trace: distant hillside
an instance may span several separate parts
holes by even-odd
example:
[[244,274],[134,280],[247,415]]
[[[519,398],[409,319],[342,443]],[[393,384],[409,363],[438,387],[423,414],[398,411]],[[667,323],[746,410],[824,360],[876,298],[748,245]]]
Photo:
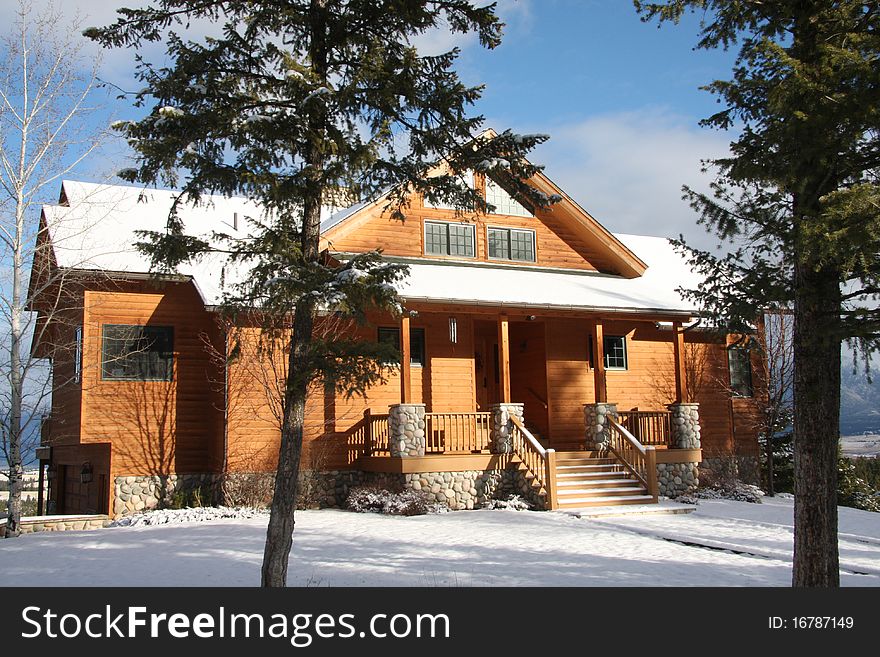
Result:
[[857,372],[853,373],[851,358],[845,357],[842,364],[841,407],[840,429],[842,434],[847,435],[858,434],[866,432],[880,433],[880,367],[874,366],[871,375],[872,383],[869,383],[860,363]]

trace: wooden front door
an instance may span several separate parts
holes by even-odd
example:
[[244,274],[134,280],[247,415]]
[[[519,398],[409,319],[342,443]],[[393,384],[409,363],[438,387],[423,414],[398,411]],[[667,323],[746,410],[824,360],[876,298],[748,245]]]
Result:
[[495,322],[481,321],[474,321],[474,352],[477,411],[489,411],[489,405],[500,402],[500,384],[499,379],[497,325]]

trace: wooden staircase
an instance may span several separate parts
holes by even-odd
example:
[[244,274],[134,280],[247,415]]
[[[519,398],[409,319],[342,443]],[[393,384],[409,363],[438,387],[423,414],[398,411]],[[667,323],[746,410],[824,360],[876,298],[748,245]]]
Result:
[[650,504],[656,501],[640,481],[633,476],[622,463],[612,455],[608,456],[592,451],[561,451],[556,453],[556,486],[559,508],[575,508],[635,504]]

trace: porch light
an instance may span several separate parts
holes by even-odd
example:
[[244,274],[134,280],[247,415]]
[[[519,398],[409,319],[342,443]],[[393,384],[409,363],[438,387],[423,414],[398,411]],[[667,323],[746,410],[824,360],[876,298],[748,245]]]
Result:
[[93,471],[92,466],[90,462],[84,462],[80,473],[81,483],[86,484],[92,482],[93,478]]
[[451,343],[456,344],[457,342],[457,321],[455,317],[449,317],[449,337]]

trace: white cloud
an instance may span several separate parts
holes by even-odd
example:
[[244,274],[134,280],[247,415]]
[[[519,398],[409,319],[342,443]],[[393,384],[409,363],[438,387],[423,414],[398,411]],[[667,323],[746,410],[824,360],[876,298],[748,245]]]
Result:
[[696,223],[696,214],[681,197],[681,187],[685,184],[700,191],[708,191],[712,173],[701,173],[701,160],[726,156],[732,135],[701,128],[691,121],[661,108],[648,107],[637,111],[604,114],[586,118],[580,122],[538,127],[551,135],[551,140],[537,149],[532,159],[546,165],[546,173],[608,229],[618,232],[676,237],[683,233],[694,246],[706,247],[716,244],[716,240]]

